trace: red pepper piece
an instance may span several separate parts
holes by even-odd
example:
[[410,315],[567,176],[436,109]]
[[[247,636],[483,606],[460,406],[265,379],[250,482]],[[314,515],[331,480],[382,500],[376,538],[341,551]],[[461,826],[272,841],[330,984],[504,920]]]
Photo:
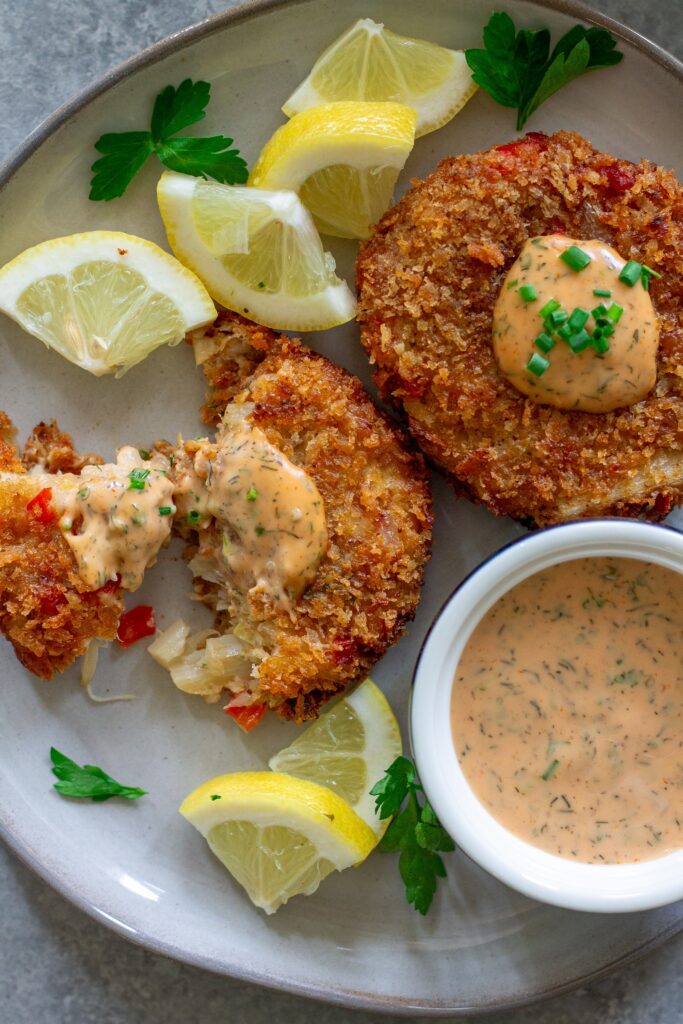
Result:
[[636,179],[636,173],[635,169],[626,165],[616,163],[609,166],[606,171],[606,175],[610,188],[618,193],[622,193],[631,189],[635,183]]
[[255,704],[236,706],[232,707],[228,706],[224,710],[225,713],[233,718],[236,722],[245,732],[249,732],[255,728],[262,719],[266,711],[266,704],[262,703],[255,703]]
[[35,521],[45,525],[55,521],[57,517],[54,509],[51,503],[52,495],[52,488],[46,487],[36,494],[26,505],[27,512],[32,516]]
[[154,611],[151,606],[139,605],[122,615],[118,627],[116,639],[120,646],[126,648],[143,638],[153,635],[156,631]]
[[515,154],[523,147],[530,145],[541,151],[545,151],[548,146],[548,137],[545,133],[539,132],[529,132],[522,138],[507,144],[503,144],[495,147],[496,152],[502,153]]

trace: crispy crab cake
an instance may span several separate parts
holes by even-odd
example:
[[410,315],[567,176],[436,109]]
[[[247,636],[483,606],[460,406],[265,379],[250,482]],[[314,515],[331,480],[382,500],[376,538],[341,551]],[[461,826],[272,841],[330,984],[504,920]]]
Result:
[[[431,541],[431,497],[422,458],[409,449],[399,429],[374,407],[357,379],[295,340],[250,323],[233,314],[223,313],[212,327],[194,333],[190,339],[210,385],[203,416],[206,423],[219,426],[219,435],[240,422],[263,432],[270,444],[312,479],[324,502],[328,544],[310,586],[285,609],[244,588],[209,556],[201,527],[181,522],[177,527],[189,542],[188,555],[198,597],[215,612],[215,628],[229,649],[224,675],[198,684],[192,671],[187,689],[215,700],[226,696],[233,707],[273,708],[281,717],[299,722],[316,717],[321,704],[366,673],[402,633],[415,612]],[[203,443],[194,441],[176,450],[173,473],[178,478]],[[213,655],[211,638],[199,645]]]
[[78,455],[68,434],[62,433],[54,422],[38,424],[21,455],[14,443],[14,429],[5,414],[0,412],[0,630],[12,643],[18,659],[35,675],[47,679],[64,670],[86,651],[92,639],[113,640],[123,606],[123,591],[117,583],[94,590],[81,580],[71,551],[49,504],[38,497],[50,482],[49,474],[61,471],[79,473],[84,465],[103,463],[97,455]]
[[[519,141],[476,154],[446,159],[425,181],[417,183],[383,218],[358,255],[357,276],[362,341],[376,369],[375,378],[382,395],[403,408],[412,434],[428,457],[448,472],[456,488],[499,514],[544,525],[583,517],[613,515],[661,519],[683,496],[683,191],[673,174],[645,160],[636,165],[597,151],[576,133],[559,132],[549,137],[534,132]],[[573,238],[601,238],[625,257],[645,263],[663,275],[650,289],[660,325],[656,386],[639,403],[607,413],[571,412],[536,403],[516,390],[497,370],[491,339],[493,309],[505,275],[529,237],[559,232]]]

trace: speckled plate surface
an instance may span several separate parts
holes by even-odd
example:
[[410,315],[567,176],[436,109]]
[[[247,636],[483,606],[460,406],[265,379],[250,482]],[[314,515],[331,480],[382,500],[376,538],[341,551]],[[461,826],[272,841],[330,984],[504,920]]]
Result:
[[[353,1006],[430,1014],[467,1013],[522,1004],[582,982],[634,957],[683,927],[683,905],[622,917],[585,915],[537,905],[492,879],[462,855],[449,858],[449,878],[425,920],[405,905],[394,861],[375,854],[360,868],[329,879],[314,897],[295,900],[270,920],[255,911],[175,810],[185,794],[203,780],[224,771],[263,767],[269,755],[291,740],[293,727],[271,722],[248,738],[228,726],[220,710],[178,693],[140,647],[104,655],[96,684],[101,693],[135,692],[136,702],[95,706],[82,695],[75,670],[51,685],[30,678],[5,644],[0,649],[3,701],[0,723],[0,830],[15,851],[68,899],[130,939],[177,958],[244,979]],[[324,46],[356,18],[369,15],[398,31],[457,47],[477,45],[491,6],[488,0],[346,0],[301,0],[283,3],[256,0],[171,38],[124,65],[56,115],[29,140],[0,180],[0,263],[41,239],[93,228],[120,228],[165,243],[153,193],[158,169],[151,161],[122,201],[96,205],[86,200],[93,142],[103,130],[140,129],[156,91],[187,76],[210,80],[214,95],[202,131],[233,134],[250,162],[281,119],[278,108]],[[110,455],[121,442],[148,443],[153,437],[197,433],[202,381],[185,346],[157,352],[120,381],[91,378],[50,353],[4,318],[0,323],[1,403],[25,434],[38,419],[56,416],[81,447]],[[619,68],[580,80],[546,103],[527,126],[535,130],[577,129],[602,149],[630,158],[648,157],[683,174],[680,122],[683,71],[677,62],[629,31],[604,21],[620,38],[626,58]],[[436,540],[419,612],[409,634],[378,666],[375,675],[405,724],[411,673],[422,637],[443,600],[465,573],[522,529],[460,500],[436,477]],[[429,171],[443,155],[480,149],[514,137],[514,116],[480,93],[449,126],[418,141],[398,188]],[[82,805],[62,800],[50,788],[48,752],[51,743],[77,759],[98,763],[126,782],[144,785],[151,795],[136,805]],[[154,604],[162,626],[187,609],[187,572],[172,548],[148,577],[138,599]],[[563,31],[578,19],[600,20],[574,4],[510,2],[502,4],[523,25]],[[353,326],[306,338],[316,348],[370,382],[367,363]],[[353,246],[343,243],[333,247],[342,272],[352,275]]]

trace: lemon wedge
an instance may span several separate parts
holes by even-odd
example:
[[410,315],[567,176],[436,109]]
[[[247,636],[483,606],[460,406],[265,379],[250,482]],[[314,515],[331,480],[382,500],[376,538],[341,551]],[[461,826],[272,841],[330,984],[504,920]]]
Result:
[[159,207],[171,247],[179,259],[202,279],[212,296],[223,305],[263,325],[282,330],[321,330],[352,320],[355,314],[355,300],[346,283],[336,276],[333,256],[325,252],[311,216],[293,191],[266,191],[245,187],[224,185],[169,171],[163,174],[157,188]]
[[272,757],[268,765],[273,771],[284,772],[328,787],[346,800],[380,839],[390,821],[377,818],[374,799],[369,791],[402,752],[402,744],[398,723],[384,695],[372,680],[367,679],[352,694],[333,705],[297,737],[291,745]]
[[187,797],[179,811],[206,839],[211,850],[244,889],[253,903],[270,915],[296,894],[312,894],[327,875],[359,863],[367,857],[377,842],[375,834],[344,800],[323,786],[282,774],[267,771],[235,773],[216,778],[202,785]]
[[110,231],[94,231],[48,240],[28,249],[0,269],[0,309],[18,322],[27,331],[74,364],[98,376],[115,371],[119,377],[160,345],[179,343],[188,331],[214,321],[217,312],[201,280],[152,242],[125,233]]
[[264,147],[250,176],[249,184],[264,189],[294,189],[313,216],[321,233],[348,238],[368,238],[371,229],[390,205],[396,180],[413,147],[417,114],[409,107],[398,103],[380,102],[335,102],[304,110],[278,129]]
[[417,114],[416,138],[444,125],[462,109],[477,90],[462,50],[451,50],[427,41],[394,34],[368,17],[358,21],[329,46],[317,60],[308,76],[291,95],[282,108],[288,118],[321,104],[345,100],[376,101],[395,101],[413,108]]

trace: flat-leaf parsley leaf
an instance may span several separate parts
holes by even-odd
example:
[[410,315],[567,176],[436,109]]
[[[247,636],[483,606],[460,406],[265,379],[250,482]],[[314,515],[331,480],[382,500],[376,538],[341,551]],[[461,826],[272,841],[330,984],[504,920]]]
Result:
[[105,801],[113,797],[119,797],[130,800],[134,800],[146,795],[146,791],[140,788],[122,785],[105,773],[101,768],[90,765],[80,766],[53,747],[50,751],[53,773],[59,780],[53,787],[63,796],[90,799],[97,802]]
[[550,54],[550,32],[546,29],[532,31],[524,29],[517,31],[512,19],[507,13],[495,12],[483,30],[484,49],[467,49],[465,55],[475,82],[488,92],[499,104],[518,109],[517,130],[521,129],[533,112],[555,92],[587,71],[617,65],[623,58],[623,54],[615,49],[617,41],[606,29],[576,25],[563,36]]
[[443,828],[427,799],[421,805],[418,793],[423,792],[413,765],[407,758],[400,756],[388,768],[383,778],[376,783],[370,791],[376,798],[376,808],[380,819],[393,818],[378,847],[381,853],[400,852],[399,869],[405,888],[407,900],[423,915],[427,913],[434,897],[438,878],[445,877],[446,872],[440,852],[450,852],[456,849],[453,840]]
[[227,184],[241,184],[246,182],[248,175],[247,164],[239,155],[239,150],[231,148],[233,139],[220,135],[202,138],[176,136],[178,132],[204,119],[210,98],[210,86],[208,82],[186,79],[176,88],[167,85],[156,97],[151,120],[151,130],[103,134],[95,144],[95,149],[103,155],[92,166],[93,174],[89,199],[107,201],[121,196],[149,156],[156,153],[161,162],[170,169],[192,175],[210,177]]

